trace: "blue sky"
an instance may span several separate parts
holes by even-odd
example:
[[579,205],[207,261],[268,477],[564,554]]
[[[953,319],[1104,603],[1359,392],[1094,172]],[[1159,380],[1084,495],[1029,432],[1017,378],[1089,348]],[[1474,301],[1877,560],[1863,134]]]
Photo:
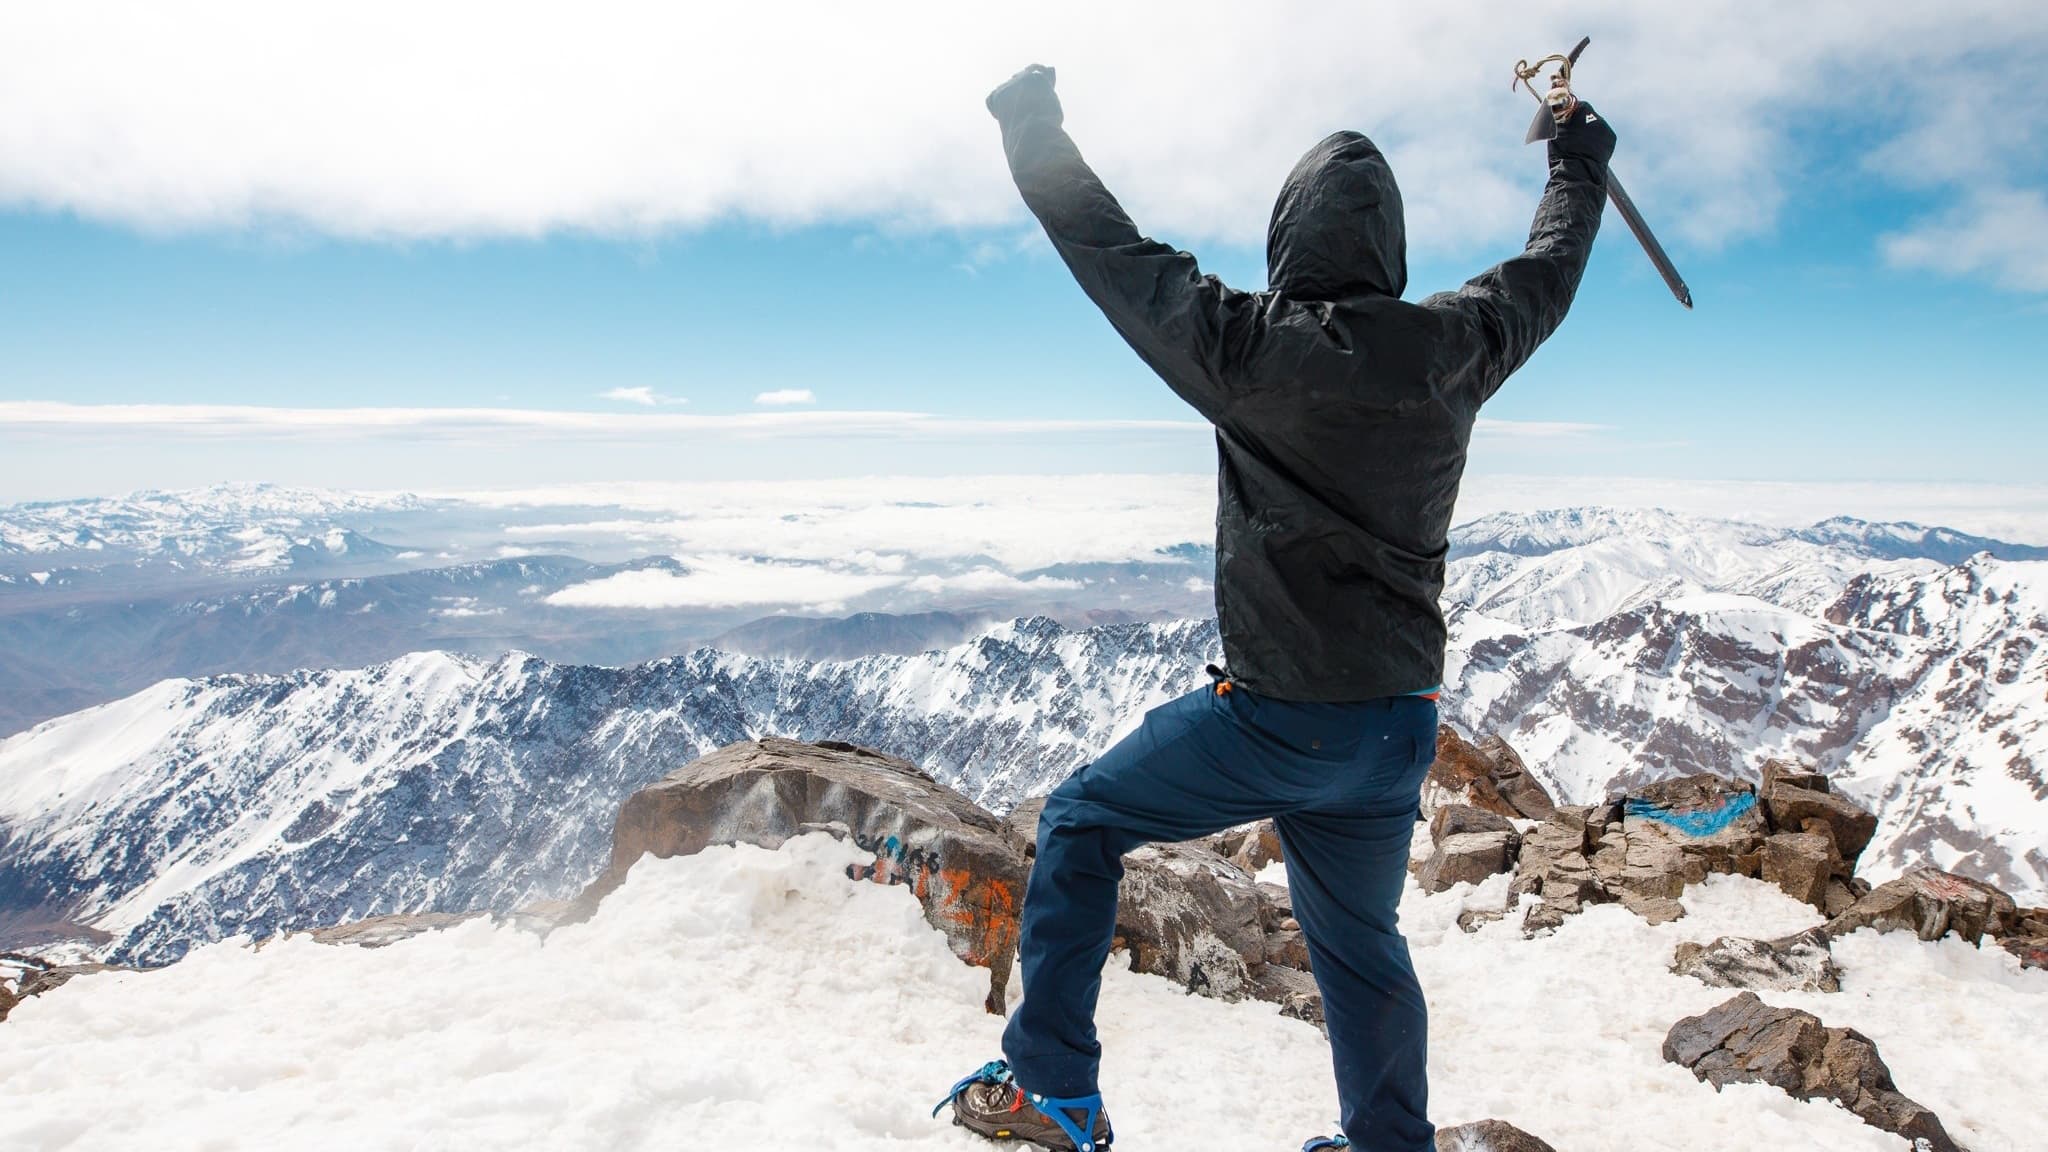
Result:
[[[958,59],[925,84],[871,95],[877,117],[907,99],[965,104],[932,117],[944,149],[890,134],[779,176],[760,134],[817,127],[816,107],[757,111],[755,129],[701,191],[692,170],[610,173],[611,184],[506,200],[505,181],[545,179],[544,160],[524,159],[475,184],[421,175],[371,110],[280,106],[278,119],[324,115],[338,125],[332,174],[296,186],[315,152],[276,154],[266,135],[205,137],[199,162],[110,142],[199,132],[232,101],[157,123],[152,102],[81,110],[74,148],[0,163],[0,406],[0,501],[240,479],[387,487],[480,486],[532,480],[700,478],[730,472],[1201,471],[1211,455],[1199,429],[1007,427],[1017,421],[1185,421],[1193,418],[1125,349],[1073,285],[1003,186],[995,128],[974,104],[998,72]],[[1607,110],[1624,141],[1615,162],[1690,280],[1699,309],[1678,309],[1612,212],[1570,321],[1487,410],[1500,424],[1475,448],[1474,471],[1708,479],[2048,482],[2037,440],[2047,423],[2048,218],[2035,219],[2043,184],[2035,120],[1972,143],[1981,115],[1926,138],[1882,115],[1795,87],[1733,142],[1689,123],[1685,98],[1654,86],[1654,63],[1615,61]],[[1517,144],[1529,105],[1498,87],[1448,113],[1353,98],[1283,125],[1223,125],[1203,97],[1131,111],[1130,94],[1064,66],[1069,128],[1144,226],[1240,287],[1261,286],[1263,214],[1289,159],[1327,127],[1356,126],[1390,143],[1417,234],[1411,295],[1449,287],[1514,250],[1541,177],[1540,152]],[[836,439],[814,427],[797,436],[449,434],[243,435],[70,415],[62,427],[26,419],[19,404],[542,410],[701,417],[763,411],[758,394],[808,389],[815,412],[911,412],[984,423],[961,434]],[[1959,103],[1997,101],[2013,84],[2005,55],[1942,52],[1941,86]],[[1453,53],[1492,59],[1473,27],[1428,25],[1406,32]],[[673,402],[648,405],[604,396],[636,388]],[[1810,49],[1816,72],[1854,39]],[[1983,185],[2008,194],[2004,216],[1972,190]],[[975,51],[1015,60],[999,37]],[[1655,45],[1655,26],[1616,33]],[[2016,7],[2014,28],[2048,37]],[[684,131],[711,112],[683,108]]]

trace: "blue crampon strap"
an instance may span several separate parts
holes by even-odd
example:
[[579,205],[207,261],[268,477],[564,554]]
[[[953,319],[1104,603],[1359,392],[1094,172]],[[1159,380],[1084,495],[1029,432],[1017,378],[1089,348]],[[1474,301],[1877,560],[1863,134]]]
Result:
[[1321,1152],[1328,1149],[1348,1149],[1352,1146],[1348,1138],[1340,1133],[1329,1137],[1315,1137],[1304,1143],[1302,1147],[1302,1152]]
[[[1079,1152],[1097,1152],[1092,1134],[1093,1128],[1103,1108],[1102,1097],[1098,1094],[1080,1097],[1063,1098],[1027,1093],[1029,1101],[1066,1133]],[[1077,1124],[1066,1114],[1069,1107],[1086,1112],[1081,1122]]]
[[966,1088],[976,1084],[1000,1084],[1012,1081],[1012,1074],[1006,1060],[993,1060],[984,1065],[974,1073],[958,1081],[944,1098],[932,1109],[932,1115],[935,1119],[943,1109],[955,1101]]

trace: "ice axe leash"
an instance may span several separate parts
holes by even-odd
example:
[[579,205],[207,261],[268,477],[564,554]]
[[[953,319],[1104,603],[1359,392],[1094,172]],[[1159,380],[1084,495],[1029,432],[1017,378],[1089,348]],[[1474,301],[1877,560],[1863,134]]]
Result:
[[[1573,66],[1590,42],[1590,37],[1582,38],[1569,54],[1553,54],[1534,61],[1522,60],[1515,65],[1515,85],[1526,87],[1541,104],[1525,137],[1525,143],[1552,140],[1560,127],[1577,108],[1578,102],[1570,87]],[[1610,167],[1607,189],[1609,197],[1679,303],[1689,310],[1694,306],[1689,288]],[[1556,67],[1547,84],[1540,90],[1536,82],[1552,64]]]

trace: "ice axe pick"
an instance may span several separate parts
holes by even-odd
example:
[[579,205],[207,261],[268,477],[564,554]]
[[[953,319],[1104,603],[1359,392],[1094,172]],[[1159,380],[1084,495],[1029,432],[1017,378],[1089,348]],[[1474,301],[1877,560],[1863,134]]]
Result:
[[[1569,53],[1545,56],[1533,62],[1522,60],[1515,67],[1515,84],[1525,87],[1538,99],[1540,107],[1525,137],[1525,143],[1552,140],[1557,134],[1559,126],[1576,110],[1578,102],[1570,87],[1572,68],[1591,40],[1586,36]],[[1694,306],[1690,290],[1620,182],[1610,169],[1607,188],[1609,197],[1679,303],[1689,310]],[[1545,89],[1538,89],[1536,82],[1550,65],[1556,66]]]

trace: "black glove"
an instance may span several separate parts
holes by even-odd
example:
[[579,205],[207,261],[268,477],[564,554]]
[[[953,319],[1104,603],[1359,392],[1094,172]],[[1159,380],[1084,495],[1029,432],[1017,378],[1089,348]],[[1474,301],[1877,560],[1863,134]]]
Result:
[[1578,101],[1572,111],[1558,127],[1558,132],[1549,145],[1549,157],[1554,162],[1562,158],[1576,158],[1604,165],[1608,163],[1616,147],[1616,134],[1604,117],[1599,115],[1585,101]]
[[1054,125],[1062,123],[1062,109],[1054,91],[1055,71],[1052,67],[1034,64],[1017,73],[989,94],[985,103],[993,116],[1004,123],[1027,116],[1049,116]]

